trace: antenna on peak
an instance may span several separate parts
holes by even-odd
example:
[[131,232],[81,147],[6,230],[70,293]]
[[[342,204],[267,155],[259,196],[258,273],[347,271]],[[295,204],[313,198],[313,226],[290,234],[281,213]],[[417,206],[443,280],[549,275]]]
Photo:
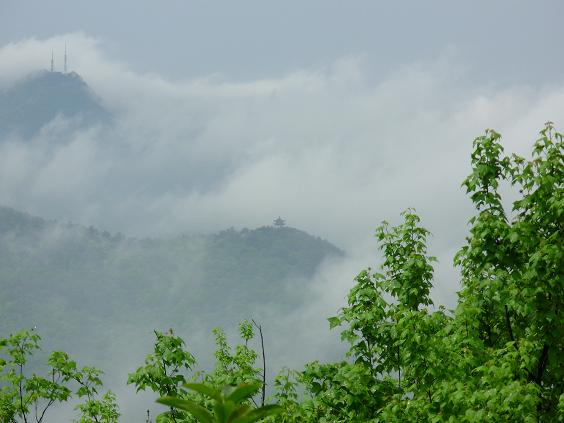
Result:
[[52,48],[51,64],[51,72],[54,72],[54,53]]
[[67,44],[65,41],[65,45],[64,62],[64,73],[67,73]]

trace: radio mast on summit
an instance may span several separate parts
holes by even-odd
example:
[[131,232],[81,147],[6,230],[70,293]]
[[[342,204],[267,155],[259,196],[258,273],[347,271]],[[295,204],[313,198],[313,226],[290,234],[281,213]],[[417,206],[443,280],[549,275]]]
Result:
[[52,48],[51,66],[51,72],[54,72],[54,53]]
[[65,41],[65,45],[64,62],[64,73],[67,73],[67,44]]

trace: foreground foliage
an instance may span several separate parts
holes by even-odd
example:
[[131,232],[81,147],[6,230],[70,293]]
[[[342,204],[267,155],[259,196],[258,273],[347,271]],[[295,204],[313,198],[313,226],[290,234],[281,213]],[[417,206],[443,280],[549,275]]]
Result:
[[[454,259],[462,275],[459,303],[455,310],[434,307],[430,296],[435,258],[428,254],[426,244],[429,232],[421,226],[418,216],[410,209],[403,213],[403,223],[394,227],[385,222],[375,231],[384,259],[378,272],[368,269],[361,272],[348,296],[348,303],[337,316],[329,318],[330,328],[342,327],[342,340],[351,345],[344,361],[336,363],[309,363],[302,372],[285,370],[276,378],[274,398],[284,411],[269,420],[275,422],[439,422],[564,421],[564,277],[564,161],[562,136],[548,123],[533,147],[532,159],[504,155],[499,133],[489,130],[475,140],[471,174],[462,182],[478,212],[470,221],[470,237]],[[520,194],[509,213],[504,208],[499,190],[501,184],[514,187]]]
[[[548,122],[534,145],[531,159],[504,155],[499,134],[490,129],[475,140],[472,156],[472,172],[463,183],[476,209],[466,243],[454,257],[461,274],[459,301],[454,311],[434,306],[430,297],[435,258],[427,253],[428,231],[420,225],[420,219],[411,208],[402,213],[403,222],[395,227],[385,222],[375,231],[384,259],[377,273],[369,268],[359,273],[347,299],[347,305],[328,321],[331,328],[341,328],[341,339],[350,345],[346,356],[338,363],[309,362],[302,371],[283,370],[274,380],[272,398],[278,407],[265,406],[265,360],[257,367],[258,354],[250,344],[260,326],[246,321],[240,324],[241,343],[231,348],[222,330],[216,329],[216,367],[210,372],[194,372],[196,360],[174,332],[156,332],[155,349],[127,380],[139,390],[152,389],[170,409],[157,417],[157,422],[244,422],[263,421],[272,423],[335,422],[564,422],[564,138]],[[1,362],[0,415],[6,421],[26,420],[28,414],[40,400],[49,407],[54,401],[67,401],[71,392],[64,383],[75,381],[80,385],[77,395],[87,397],[87,402],[78,406],[86,421],[116,421],[118,414],[112,394],[95,400],[99,372],[90,368],[77,369],[64,353],[54,353],[49,362],[53,378],[25,377],[21,370],[28,356],[36,347],[37,335],[25,331],[0,342],[10,358]],[[499,186],[519,193],[509,212],[504,207]]]
[[[455,422],[564,421],[564,202],[564,146],[562,137],[548,122],[534,146],[531,161],[518,156],[504,156],[499,134],[491,130],[475,140],[471,173],[463,183],[478,213],[470,221],[470,237],[454,259],[462,274],[458,308],[452,311],[431,309],[432,257],[426,254],[427,231],[419,226],[419,219],[411,209],[403,213],[404,223],[392,228],[385,221],[376,234],[385,258],[380,273],[368,269],[360,273],[344,307],[338,316],[329,319],[331,327],[343,326],[342,339],[350,344],[347,361],[329,364],[311,363],[291,381],[285,376],[279,398],[288,411],[279,421],[290,422],[361,422],[450,421]],[[520,194],[509,214],[504,209],[498,187],[504,182],[516,188]],[[307,399],[299,402],[295,393],[296,382],[305,386]]]
[[185,387],[207,397],[213,401],[212,412],[196,402],[191,400],[174,397],[163,397],[158,400],[159,403],[167,405],[180,410],[186,411],[198,421],[204,423],[251,423],[262,420],[266,417],[274,415],[280,411],[280,407],[276,405],[267,405],[256,408],[251,407],[248,403],[253,394],[257,392],[261,386],[259,382],[254,384],[241,384],[236,386],[226,385],[221,391],[211,388],[207,385],[203,384],[184,384]]
[[[185,342],[171,330],[166,333],[155,331],[156,339],[153,352],[146,357],[145,364],[129,375],[128,383],[135,385],[137,391],[149,389],[166,399],[160,402],[170,406],[170,411],[158,415],[157,422],[194,422],[197,415],[189,412],[197,408],[194,404],[217,414],[218,401],[225,406],[226,396],[237,399],[223,415],[231,414],[237,408],[242,415],[251,411],[248,401],[256,403],[252,397],[259,389],[264,387],[264,361],[262,371],[256,366],[257,354],[249,344],[255,336],[254,327],[261,329],[255,322],[244,321],[238,326],[242,342],[233,347],[228,344],[225,333],[219,329],[214,330],[216,345],[215,357],[216,361],[214,369],[210,372],[202,371],[193,371],[197,360],[186,348]],[[230,389],[235,386],[246,387],[244,396],[231,396]],[[263,407],[265,400],[265,392],[262,388],[260,402]],[[195,406],[188,410],[189,403]],[[260,411],[254,410],[257,417]]]
[[83,423],[97,422],[102,423],[113,423],[118,421],[119,414],[115,396],[110,390],[100,397],[97,390],[102,386],[101,371],[93,367],[79,367],[66,353],[57,351],[49,354],[47,376],[41,376],[34,373],[30,376],[26,372],[29,365],[29,359],[39,348],[40,337],[32,330],[25,330],[5,338],[0,338],[0,388],[0,421],[8,423],[19,421],[27,422],[32,421],[39,423],[44,420],[47,410],[56,403],[66,402],[74,397],[83,400],[75,407],[79,412],[78,422]]

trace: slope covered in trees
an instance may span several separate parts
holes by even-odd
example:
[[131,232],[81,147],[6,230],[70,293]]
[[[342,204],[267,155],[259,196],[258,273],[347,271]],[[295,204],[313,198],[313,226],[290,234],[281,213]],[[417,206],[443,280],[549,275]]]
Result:
[[111,347],[107,341],[116,332],[125,331],[130,334],[142,332],[149,334],[152,328],[169,327],[190,329],[203,324],[228,325],[267,307],[281,314],[305,301],[298,288],[308,283],[324,259],[344,254],[328,242],[291,227],[276,228],[267,226],[252,230],[228,230],[212,235],[181,236],[169,239],[133,239],[79,226],[46,221],[8,208],[0,208],[0,309],[0,318],[3,333],[26,327],[38,327],[49,343],[82,354],[105,356],[103,350]]
[[111,114],[102,104],[83,79],[74,72],[66,73],[42,71],[27,76],[18,83],[5,90],[0,90],[0,141],[11,135],[27,138],[34,136],[46,125],[57,117],[69,119],[73,119],[75,126],[84,127],[109,123],[111,119]]

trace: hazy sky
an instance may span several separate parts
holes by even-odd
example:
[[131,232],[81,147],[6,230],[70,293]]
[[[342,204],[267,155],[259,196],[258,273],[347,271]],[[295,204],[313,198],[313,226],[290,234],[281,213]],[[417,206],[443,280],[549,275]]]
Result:
[[541,83],[561,76],[564,60],[562,53],[564,5],[563,1],[486,0],[468,1],[436,0],[432,1],[306,0],[267,1],[263,0],[216,1],[212,0],[115,1],[34,0],[0,0],[0,45],[30,37],[46,38],[55,35],[81,31],[103,41],[105,50],[112,59],[126,63],[138,72],[153,72],[167,77],[180,78],[219,73],[231,78],[247,80],[262,77],[271,77],[300,69],[322,67],[340,57],[351,55],[363,55],[376,77],[406,63],[431,60],[447,52],[472,70],[472,78],[496,84],[518,82]]

